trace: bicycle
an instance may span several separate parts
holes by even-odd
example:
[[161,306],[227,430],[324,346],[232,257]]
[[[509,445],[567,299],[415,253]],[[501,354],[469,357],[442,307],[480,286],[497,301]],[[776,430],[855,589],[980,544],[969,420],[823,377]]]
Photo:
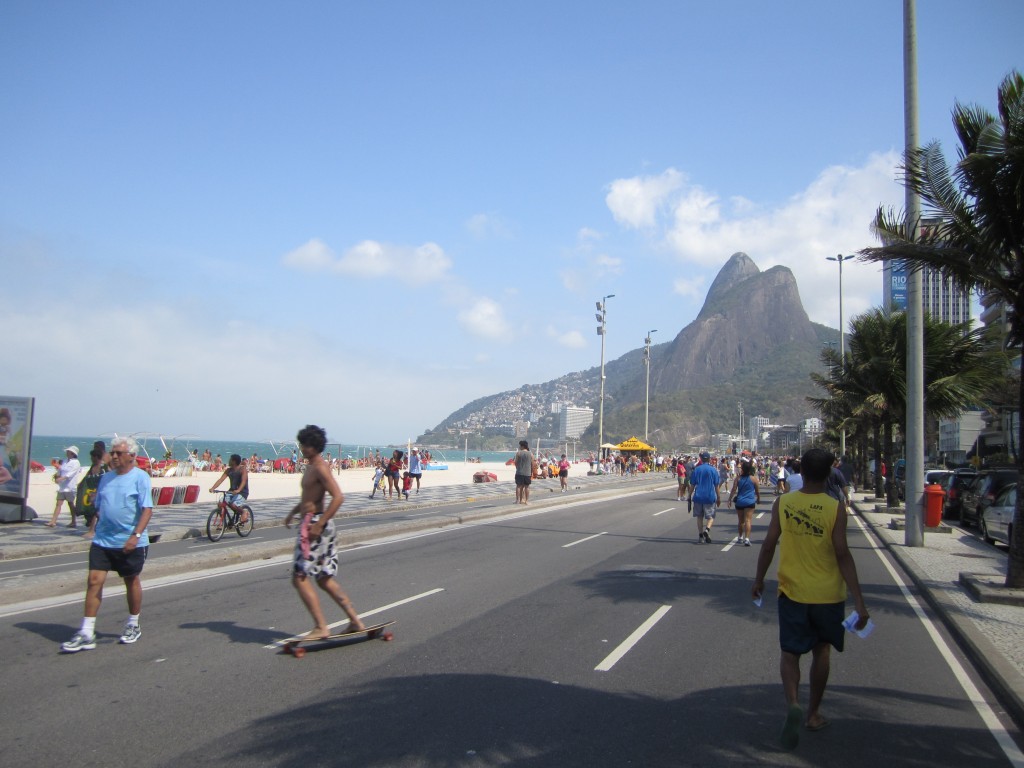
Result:
[[[215,543],[222,538],[226,530],[233,528],[242,539],[250,534],[254,525],[254,514],[251,508],[246,504],[237,505],[240,511],[236,512],[230,508],[226,500],[229,491],[214,491],[222,495],[216,507],[209,515],[206,526],[207,537]],[[242,523],[242,513],[247,513],[247,519]]]

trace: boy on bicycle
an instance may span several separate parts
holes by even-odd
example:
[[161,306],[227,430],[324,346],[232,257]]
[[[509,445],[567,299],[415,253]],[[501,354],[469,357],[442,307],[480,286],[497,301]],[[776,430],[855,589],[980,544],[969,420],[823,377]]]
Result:
[[212,494],[226,477],[229,481],[229,491],[224,499],[232,511],[237,514],[241,511],[240,523],[246,523],[248,519],[248,512],[244,509],[240,509],[238,505],[242,504],[248,497],[248,471],[239,454],[231,454],[228,465],[221,476],[209,490]]

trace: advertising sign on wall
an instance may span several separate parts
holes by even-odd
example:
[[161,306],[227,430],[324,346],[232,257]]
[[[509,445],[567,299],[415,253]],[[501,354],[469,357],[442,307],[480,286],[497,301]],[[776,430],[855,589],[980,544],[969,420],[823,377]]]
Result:
[[0,501],[23,502],[28,496],[30,455],[34,398],[0,396]]

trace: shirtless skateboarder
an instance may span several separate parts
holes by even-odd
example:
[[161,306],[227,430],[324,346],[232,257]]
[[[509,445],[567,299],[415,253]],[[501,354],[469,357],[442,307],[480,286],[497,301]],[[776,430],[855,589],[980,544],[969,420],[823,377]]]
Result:
[[[343,609],[351,622],[345,632],[358,632],[365,628],[347,595],[333,578],[337,571],[338,555],[336,544],[336,529],[332,519],[343,502],[343,495],[322,455],[326,442],[326,432],[318,426],[308,425],[297,434],[301,453],[308,463],[302,476],[300,501],[285,519],[285,526],[289,528],[294,517],[298,516],[300,520],[295,552],[293,583],[314,622],[314,627],[305,637],[309,639],[325,638],[331,634],[311,579]],[[324,494],[331,494],[330,504],[324,509]]]

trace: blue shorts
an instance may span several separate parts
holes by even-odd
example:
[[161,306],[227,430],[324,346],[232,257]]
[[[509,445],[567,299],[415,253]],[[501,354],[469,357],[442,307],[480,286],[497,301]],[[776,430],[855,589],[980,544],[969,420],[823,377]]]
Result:
[[717,511],[717,506],[713,503],[703,503],[694,501],[692,505],[692,513],[693,517],[702,517],[706,519],[714,519]]
[[794,601],[780,593],[778,600],[779,634],[781,651],[801,655],[808,652],[821,643],[829,643],[840,652],[844,650],[845,629],[842,623],[844,619],[845,602],[826,604],[805,604]]
[[246,503],[247,498],[240,494],[229,493],[225,495],[225,499],[226,503],[230,505],[233,504],[237,506],[240,506]]

